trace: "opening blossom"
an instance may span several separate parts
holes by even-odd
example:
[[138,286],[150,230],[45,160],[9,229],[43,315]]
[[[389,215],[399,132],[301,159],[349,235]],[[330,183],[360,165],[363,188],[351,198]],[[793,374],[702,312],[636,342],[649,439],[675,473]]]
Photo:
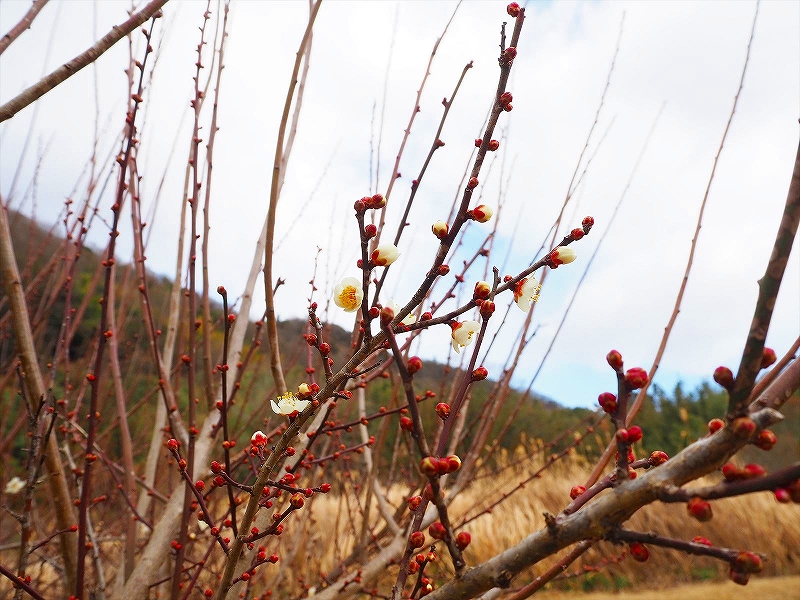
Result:
[[542,287],[534,276],[530,276],[519,281],[514,288],[514,299],[517,305],[522,311],[527,313],[530,309],[531,305],[539,299],[539,293]]
[[372,262],[377,266],[387,266],[395,262],[399,255],[399,252],[396,246],[392,244],[381,244],[373,252],[371,256]]
[[458,353],[460,353],[461,349],[472,343],[472,338],[480,329],[480,324],[475,321],[468,320],[463,322],[457,322],[452,325],[452,341],[453,349]]
[[273,411],[277,414],[287,416],[294,416],[305,409],[310,404],[310,400],[303,400],[298,398],[293,393],[289,392],[277,398],[277,402],[274,400],[270,400]]
[[574,250],[568,247],[560,246],[551,252],[550,256],[552,260],[554,268],[562,264],[568,264],[574,261],[576,257],[576,254]]
[[17,494],[24,489],[25,485],[26,485],[24,480],[16,476],[9,480],[4,489],[4,493],[8,495],[13,495]]
[[334,294],[334,300],[335,304],[346,312],[354,312],[360,308],[364,293],[363,294],[362,282],[358,279],[354,277],[346,277],[335,287]]
[[[404,318],[401,322],[404,325],[408,326],[413,324],[417,321],[413,313],[411,313]],[[397,304],[392,300],[388,300],[387,307],[390,308],[396,315],[403,308]]]

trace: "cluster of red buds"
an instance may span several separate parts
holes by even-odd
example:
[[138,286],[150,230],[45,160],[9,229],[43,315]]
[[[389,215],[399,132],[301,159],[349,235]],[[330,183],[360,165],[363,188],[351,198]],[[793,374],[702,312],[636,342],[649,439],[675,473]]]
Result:
[[514,59],[517,55],[517,51],[516,47],[507,47],[503,52],[501,60],[501,64],[511,65]]
[[635,425],[628,428],[621,428],[616,431],[616,437],[618,441],[625,443],[632,444],[641,440],[643,436],[643,433],[641,427]]
[[782,488],[778,488],[774,490],[774,494],[777,501],[781,503],[788,503],[792,502],[796,504],[800,504],[800,480],[795,480],[795,481]]
[[731,565],[729,573],[729,578],[735,583],[742,585],[747,585],[750,575],[761,572],[763,568],[763,561],[759,555],[748,551],[742,551],[737,554]]
[[452,473],[458,470],[461,466],[461,459],[456,455],[450,455],[450,456],[439,458],[431,456],[427,456],[420,461],[419,468],[421,473],[429,477],[433,477],[437,475],[442,475]]
[[[497,151],[500,146],[499,140],[491,139],[488,144],[487,149],[490,151]],[[474,142],[476,148],[480,148],[482,144],[483,140],[480,138],[476,138]]]
[[509,92],[503,92],[500,97],[500,105],[504,111],[509,112],[513,109],[512,100],[513,102],[513,95]]
[[354,207],[356,213],[362,213],[369,209],[379,209],[386,206],[386,200],[382,194],[376,194],[372,196],[366,196],[355,202]]
[[741,468],[737,467],[735,464],[728,462],[721,469],[724,478],[728,482],[753,479],[766,475],[766,471],[761,465],[755,464],[748,464]]

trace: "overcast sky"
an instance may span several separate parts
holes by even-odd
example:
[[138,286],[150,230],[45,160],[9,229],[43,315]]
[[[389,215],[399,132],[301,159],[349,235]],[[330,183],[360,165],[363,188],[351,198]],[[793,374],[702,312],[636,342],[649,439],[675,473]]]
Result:
[[[621,350],[627,365],[650,368],[681,282],[703,194],[740,78],[756,3],[742,2],[530,2],[511,81],[514,110],[499,119],[505,142],[484,166],[479,190],[485,203],[497,205],[502,174],[506,197],[490,265],[501,265],[511,248],[505,272],[515,274],[533,260],[561,206],[600,99],[624,13],[624,29],[615,71],[588,154],[604,139],[566,213],[571,229],[588,213],[597,220],[593,234],[574,245],[578,260],[550,274],[534,317],[539,330],[526,352],[514,383],[525,387],[539,364],[588,259],[604,232],[659,108],[667,102],[637,174],[534,389],[567,405],[595,405],[597,394],[616,386],[603,357],[611,347]],[[320,304],[342,277],[356,274],[357,236],[352,201],[386,186],[432,47],[456,7],[454,2],[329,2],[322,5],[315,27],[311,65],[301,121],[278,212],[276,275],[287,279],[276,300],[281,318],[303,317],[317,246],[322,247],[317,274]],[[743,91],[714,180],[684,302],[655,383],[669,389],[680,380],[693,387],[722,363],[736,369],[752,316],[757,286],[774,240],[797,149],[800,108],[800,2],[762,2]],[[307,3],[234,0],[221,94],[212,199],[211,281],[235,294],[242,290],[267,207],[275,137],[294,56],[307,20]],[[442,117],[442,97],[449,97],[464,65],[474,60],[441,134],[446,146],[437,151],[421,186],[386,289],[396,302],[404,304],[429,266],[436,246],[429,225],[446,218],[496,86],[499,33],[506,2],[463,2],[436,55],[389,206],[385,238],[392,238],[410,190]],[[0,126],[0,191],[7,200],[28,129],[34,131],[11,202],[50,225],[71,193],[77,200],[85,191],[84,171],[99,121],[103,157],[123,124],[128,42],[124,41],[40,101]],[[205,1],[172,1],[153,38],[161,49],[152,85],[146,90],[140,161],[144,209],[151,207],[166,171],[147,254],[149,269],[168,275],[173,272],[190,122],[186,110],[191,94],[198,32]],[[126,16],[126,1],[52,0],[27,32],[0,57],[0,102],[4,102],[85,48]],[[781,356],[800,333],[800,267],[796,242],[767,341]],[[525,316],[514,307],[486,365],[496,375]],[[443,326],[425,336],[418,354],[446,358],[450,329]],[[27,0],[2,0],[0,30],[7,31],[30,6]],[[120,239],[120,258],[130,257],[130,225],[125,222]],[[380,143],[380,171],[371,185],[370,151]],[[479,244],[492,224],[472,225],[468,239]],[[353,321],[334,307],[328,317],[347,328]],[[481,262],[467,275],[468,288],[485,273]],[[264,309],[261,283],[257,284],[254,317]],[[101,201],[101,215],[110,216],[111,195]],[[106,236],[99,226],[92,241],[99,246]],[[36,187],[29,183],[41,157]],[[500,298],[497,312],[503,315],[508,298]]]

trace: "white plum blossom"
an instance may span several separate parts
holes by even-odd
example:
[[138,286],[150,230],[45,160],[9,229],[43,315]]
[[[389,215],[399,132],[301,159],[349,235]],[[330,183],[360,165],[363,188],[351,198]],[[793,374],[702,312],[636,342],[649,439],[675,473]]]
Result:
[[437,238],[441,239],[447,236],[449,229],[448,223],[444,221],[440,220],[435,222],[432,226],[432,231]]
[[[414,324],[416,321],[416,317],[411,313],[402,319],[401,323],[407,326]],[[399,313],[402,308],[400,305],[396,304],[393,300],[389,300],[386,306],[392,310],[394,314]]]
[[310,403],[310,401],[297,398],[293,393],[289,392],[277,398],[277,402],[274,400],[270,400],[273,411],[277,414],[287,416],[291,416],[303,411]]
[[24,489],[26,484],[24,480],[20,478],[15,476],[7,483],[4,490],[5,494],[9,495],[13,495],[17,494]]
[[396,246],[392,244],[381,244],[373,252],[371,256],[372,262],[377,266],[387,266],[395,262],[399,255],[399,252]]
[[541,286],[533,275],[519,281],[514,288],[514,299],[517,305],[522,311],[527,313],[530,309],[531,305],[539,299],[539,294]]
[[493,207],[486,205],[482,204],[475,207],[471,212],[474,220],[480,223],[485,223],[489,221],[493,215]]
[[334,300],[335,304],[346,312],[354,312],[360,308],[364,293],[361,281],[354,277],[346,277],[335,287],[334,294]]
[[550,256],[554,266],[556,267],[562,264],[568,264],[572,262],[576,259],[576,254],[574,250],[568,247],[560,246],[553,250]]
[[452,325],[452,341],[453,349],[458,353],[460,353],[461,349],[472,343],[472,338],[480,329],[480,325],[477,321],[466,320],[468,321],[458,322]]

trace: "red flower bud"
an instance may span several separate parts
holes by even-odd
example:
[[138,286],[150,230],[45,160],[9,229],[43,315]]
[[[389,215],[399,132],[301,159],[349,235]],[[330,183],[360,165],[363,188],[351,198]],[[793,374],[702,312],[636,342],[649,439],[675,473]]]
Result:
[[446,420],[450,413],[450,407],[447,403],[441,402],[436,405],[435,410],[440,419]]
[[665,452],[661,451],[655,451],[650,455],[649,462],[652,466],[658,466],[668,461],[669,457]]
[[449,455],[451,456],[446,457],[447,466],[446,473],[452,473],[460,469],[461,465],[461,460],[458,456],[454,455]]
[[471,177],[468,181],[467,185],[467,189],[472,189],[476,188],[479,184],[479,180],[475,177]]
[[404,430],[409,432],[413,430],[413,423],[412,419],[406,416],[400,417],[400,428]]
[[410,536],[409,541],[409,545],[413,548],[419,548],[425,545],[425,536],[423,532],[419,531],[414,531]]
[[435,539],[442,540],[446,537],[446,530],[442,523],[437,521],[432,523],[428,529],[428,532],[431,537]]
[[488,298],[491,292],[491,286],[488,282],[484,281],[478,281],[475,285],[473,294],[473,298],[478,299],[484,299]]
[[619,428],[616,432],[615,436],[618,441],[625,443],[629,441],[629,435],[628,430],[624,428]]
[[643,368],[635,367],[628,370],[625,375],[625,382],[627,387],[631,390],[639,389],[646,385],[648,381],[647,373]]
[[700,536],[697,536],[692,539],[693,544],[694,543],[704,545],[710,547],[713,545],[710,540],[704,537]]
[[576,485],[571,488],[570,493],[570,499],[574,500],[583,494],[586,490],[585,486],[580,485]]
[[488,375],[488,371],[485,367],[481,366],[473,370],[472,379],[474,381],[480,381],[485,379]]
[[770,430],[764,430],[759,433],[754,443],[755,445],[763,450],[769,450],[773,448],[777,442],[777,438],[775,434]]
[[635,425],[628,428],[628,443],[634,443],[642,439],[643,434],[641,427]]
[[747,573],[758,573],[762,571],[763,567],[763,561],[759,555],[749,551],[740,551],[734,560],[733,567],[740,571]]
[[499,149],[500,145],[499,141],[492,139],[494,140],[490,140],[488,147],[489,151],[495,151]]
[[415,511],[420,505],[422,501],[422,497],[418,495],[414,495],[408,499],[408,506],[411,511]]
[[386,204],[386,200],[382,194],[376,194],[371,197],[371,201],[369,207],[374,209],[378,209],[383,208]]
[[482,139],[480,138],[476,138],[474,141],[475,147],[479,149],[482,144]]
[[302,508],[305,502],[303,495],[299,493],[296,493],[291,496],[290,500],[290,504],[293,508],[297,509]]
[[494,302],[488,300],[484,300],[480,306],[479,311],[483,319],[487,319],[491,317],[494,312],[496,307]]
[[429,477],[436,476],[439,472],[439,468],[438,461],[435,457],[427,456],[420,461],[419,465],[419,469],[421,473]]
[[755,464],[746,464],[742,469],[742,474],[744,479],[751,479],[761,477],[766,475],[766,471],[761,465]]
[[708,429],[710,434],[712,434],[719,430],[723,428],[725,424],[722,419],[715,418],[708,422]]
[[754,422],[748,417],[741,417],[734,420],[731,425],[734,434],[741,438],[749,438],[754,433],[756,426]]
[[613,413],[616,409],[617,405],[616,400],[616,396],[609,392],[603,392],[598,397],[598,402],[600,406],[605,412],[609,414]]
[[767,368],[776,362],[777,359],[775,351],[773,349],[764,347],[762,354],[761,365],[760,364],[761,369]]
[[731,463],[726,463],[721,469],[723,476],[726,481],[735,481],[743,478],[743,473],[735,464]]
[[175,438],[168,440],[167,444],[167,448],[172,451],[177,451],[177,450],[179,446],[179,443]]
[[422,367],[422,360],[417,356],[413,356],[408,359],[407,366],[407,370],[409,374],[413,374],[419,371]]
[[774,490],[775,499],[780,503],[788,503],[792,502],[791,494],[787,489],[783,488],[778,488]]
[[515,19],[520,13],[520,5],[516,2],[512,2],[508,4],[506,9],[508,14]]
[[630,555],[633,559],[639,562],[646,562],[649,557],[649,552],[646,546],[638,542],[633,542],[629,544]]
[[517,55],[517,48],[512,46],[505,49],[503,53],[503,57],[506,62],[512,62]]
[[365,234],[367,238],[371,238],[375,236],[377,233],[377,229],[376,225],[372,224],[369,224],[365,226]]
[[729,572],[729,579],[735,583],[739,585],[745,585],[749,582],[750,574],[736,569],[732,566]]
[[713,516],[711,506],[709,502],[698,497],[693,497],[687,504],[687,509],[691,516],[692,516],[699,521],[704,522],[709,521]]
[[713,374],[713,378],[717,383],[723,387],[728,390],[732,389],[734,385],[734,378],[731,370],[724,366],[720,366],[715,369]]
[[319,349],[322,355],[327,355],[329,354],[331,350],[331,345],[326,342],[322,342],[324,343],[319,344]]
[[612,350],[607,354],[606,359],[609,365],[616,371],[620,371],[623,367],[623,360],[620,352],[616,350]]
[[457,534],[456,539],[456,545],[460,550],[464,550],[471,542],[471,536],[467,531],[462,531]]

